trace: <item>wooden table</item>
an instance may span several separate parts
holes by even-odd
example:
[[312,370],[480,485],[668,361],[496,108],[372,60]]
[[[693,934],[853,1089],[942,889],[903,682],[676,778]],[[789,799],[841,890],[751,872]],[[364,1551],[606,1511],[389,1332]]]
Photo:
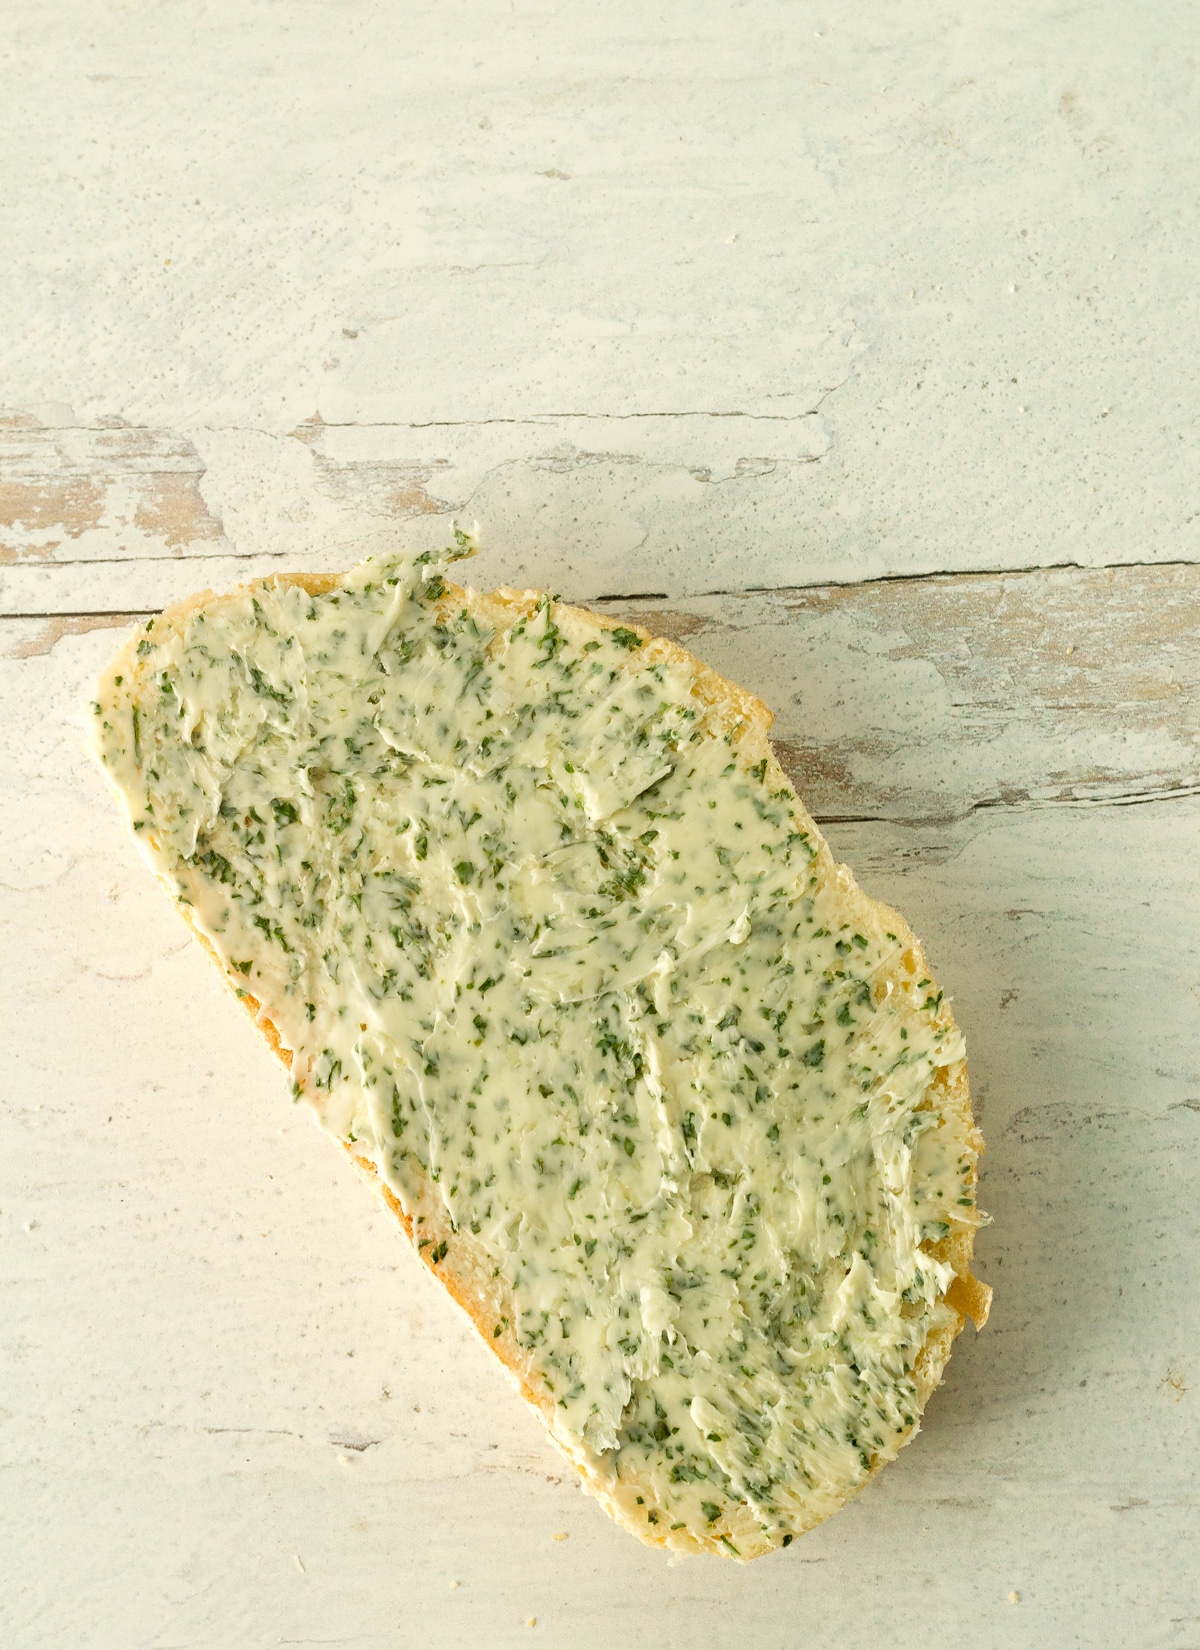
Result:
[[[0,398],[0,909],[5,1027],[0,1125],[0,1644],[92,1650],[349,1646],[1126,1646],[1200,1646],[1197,1149],[1200,1144],[1200,309],[1196,300],[1199,17],[1191,5],[768,4],[405,3],[15,4],[3,14]],[[793,1549],[748,1569],[643,1551],[580,1496],[535,1425],[335,1152],[294,1113],[274,1064],[138,862],[81,747],[87,684],[129,623],[175,597],[278,569],[340,567],[385,545],[443,543],[454,520],[481,525],[475,582],[545,585],[668,633],[774,706],[779,753],[842,858],[921,932],[967,1034],[986,1154],[979,1270],[997,1289],[992,1324],[963,1338],[919,1440],[847,1510]]]

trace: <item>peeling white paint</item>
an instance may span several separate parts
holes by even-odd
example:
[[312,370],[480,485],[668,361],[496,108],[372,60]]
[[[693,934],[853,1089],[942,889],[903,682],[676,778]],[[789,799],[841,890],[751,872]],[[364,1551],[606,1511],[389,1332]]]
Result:
[[[540,580],[580,519],[579,559],[625,590],[648,560],[671,593],[943,569],[1196,558],[1200,306],[1190,279],[1196,230],[1182,203],[1200,160],[1192,71],[1200,27],[1186,0],[1142,10],[1111,0],[1093,8],[867,10],[819,20],[812,7],[685,5],[652,14],[623,2],[583,15],[555,4],[469,5],[451,29],[440,6],[353,0],[340,12],[302,0],[281,17],[219,0],[185,20],[168,4],[58,12],[10,5],[0,135],[13,188],[0,206],[0,302],[10,320],[0,361],[0,406],[70,406],[85,425],[113,415],[213,447],[212,490],[239,497],[237,551],[258,555],[324,531],[349,548],[380,532],[378,501],[344,494],[331,514],[280,446],[269,462],[205,432],[257,430],[278,441],[309,418],[359,427],[399,465],[433,466],[431,500],[478,513],[486,539]],[[796,419],[797,428],[712,433],[701,413]],[[575,427],[582,418],[645,418],[639,434]],[[561,458],[544,522],[536,509],[546,454]],[[247,499],[276,470],[291,477],[278,498]],[[820,408],[826,433],[810,447],[806,415]],[[611,476],[580,455],[615,454]]]

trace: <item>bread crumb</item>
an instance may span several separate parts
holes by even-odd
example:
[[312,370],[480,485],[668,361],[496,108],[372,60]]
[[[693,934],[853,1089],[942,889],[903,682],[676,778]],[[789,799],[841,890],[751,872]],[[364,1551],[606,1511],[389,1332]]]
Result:
[[568,1539],[569,1532],[561,1531],[553,1534],[551,1538],[553,1542],[561,1542]]
[[338,1463],[346,1465],[350,1464],[351,1458],[348,1454],[342,1453],[337,1456]]
[[453,1579],[448,1582],[449,1589],[454,1590],[460,1588],[461,1584],[459,1580]]
[[537,1623],[537,1619],[534,1615],[528,1618],[526,1625],[530,1627],[535,1627]]
[[301,1573],[306,1573],[305,1567],[299,1555],[294,1555],[294,1561],[297,1568]]
[[1011,1604],[1016,1604],[1020,1602],[1020,1593],[1015,1590],[1009,1592],[1008,1599]]

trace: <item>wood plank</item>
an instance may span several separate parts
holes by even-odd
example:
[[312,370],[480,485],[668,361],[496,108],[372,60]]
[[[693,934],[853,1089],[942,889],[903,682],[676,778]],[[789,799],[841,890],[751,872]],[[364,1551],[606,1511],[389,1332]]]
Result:
[[754,690],[776,712],[773,741],[799,791],[818,819],[881,817],[912,821],[953,819],[980,808],[1073,801],[1129,801],[1189,794],[1200,788],[1200,567],[1186,566],[1069,569],[887,581],[801,591],[712,596],[688,603],[606,603],[601,606],[671,636],[730,678]]
[[[939,822],[991,807],[1069,802],[1135,802],[1200,791],[1200,567],[1186,566],[962,576],[699,599],[687,604],[603,602],[601,608],[676,639],[715,668],[759,694],[776,712],[774,740],[782,761],[818,820],[870,817]],[[0,655],[16,659],[51,650],[63,635],[134,622],[128,612],[0,620]],[[137,564],[142,575],[170,568],[180,595],[205,582],[228,587],[243,571],[226,559]],[[142,596],[162,588],[142,584]]]
[[[281,567],[333,569],[400,546],[419,551],[446,543],[455,520],[479,528],[484,551],[479,580],[560,589],[583,601],[643,593],[690,601],[714,589],[738,592],[852,581],[914,565],[909,554],[865,555],[846,542],[848,521],[836,512],[818,530],[801,525],[830,453],[830,432],[823,412],[541,417],[414,424],[330,425],[311,417],[289,430],[133,428],[117,419],[92,427],[16,414],[0,421],[0,613],[69,612],[161,607],[209,577],[217,584]],[[965,566],[987,569],[1099,560],[1090,542],[1036,545],[993,534],[964,556],[957,544],[928,540],[914,564],[933,572]],[[1189,543],[1131,541],[1112,550],[1112,562],[1197,560]]]
[[483,522],[489,554],[516,584],[570,584],[582,596],[643,589],[646,551],[657,561],[655,589],[678,593],[719,585],[737,565],[749,582],[795,582],[806,564],[792,529],[802,473],[828,446],[824,426],[816,413],[548,418],[414,425],[335,427],[310,419],[290,431],[133,429],[116,420],[94,429],[14,415],[0,422],[0,611],[79,611],[90,605],[164,606],[186,577],[171,560],[219,558],[246,576],[291,557],[296,565],[336,567],[402,542],[417,550],[445,543],[455,518]]
[[[555,582],[550,551],[581,544],[580,594],[628,591],[645,557],[672,575],[667,592],[1038,563],[1196,558],[1197,316],[1188,279],[1195,229],[1178,204],[1198,161],[1190,61],[1198,39],[1193,8],[1170,0],[1148,22],[1121,0],[1081,10],[1045,0],[963,16],[950,0],[879,19],[872,7],[829,20],[752,3],[743,30],[715,0],[659,15],[616,0],[586,22],[550,2],[468,5],[460,40],[436,5],[355,0],[355,28],[329,32],[323,8],[310,3],[283,30],[274,14],[219,0],[197,20],[144,29],[135,6],[111,7],[90,33],[55,8],[7,6],[0,139],[18,187],[5,199],[6,396],[23,411],[69,402],[83,424],[114,415],[189,439],[229,495],[260,473],[258,435],[277,442],[317,412],[332,426],[400,427],[388,463],[426,465],[455,451],[427,433],[437,423],[499,433],[499,421],[686,418],[682,454],[662,463],[629,423],[574,441],[579,460],[553,471],[538,437],[514,461],[497,452],[477,513],[507,561],[529,536],[542,540],[530,582]],[[789,466],[774,445],[750,440],[738,456],[778,463],[774,473],[703,484],[712,419],[809,418],[825,426],[819,462]],[[281,539],[303,527],[285,503],[264,530]],[[316,517],[327,514],[316,479],[301,490]],[[54,201],[56,246],[47,245],[46,202]],[[610,582],[583,586],[592,561]]]
[[[1195,1578],[1178,1557],[1200,1539],[1194,1479],[1200,1349],[1194,1161],[1200,1102],[1200,960],[1195,939],[1200,798],[1136,808],[1010,809],[940,826],[836,824],[830,834],[869,888],[911,916],[965,1027],[987,1150],[981,1196],[996,1222],[980,1235],[980,1270],[998,1289],[989,1329],[963,1338],[915,1445],[847,1510],[761,1571],[699,1563],[666,1569],[582,1499],[529,1416],[330,1144],[298,1118],[277,1069],[139,862],[79,741],[78,690],[111,649],[111,633],[71,633],[0,666],[0,992],[21,1040],[7,1046],[0,1128],[0,1295],[6,1644],[261,1647],[287,1641],[515,1645],[542,1637],[588,1650],[634,1641],[656,1613],[665,1641],[721,1650],[729,1632],[773,1646],[790,1620],[832,1621],[848,1650],[961,1636],[966,1585],[973,1633],[986,1644],[1147,1642],[1144,1626],[1190,1612]],[[47,1553],[79,1553],[68,1587]]]

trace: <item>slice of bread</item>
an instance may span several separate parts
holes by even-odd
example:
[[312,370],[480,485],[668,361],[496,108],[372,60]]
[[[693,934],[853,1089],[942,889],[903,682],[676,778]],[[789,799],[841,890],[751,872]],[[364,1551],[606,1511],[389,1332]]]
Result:
[[138,845],[292,1077],[293,1089],[374,1181],[423,1260],[464,1309],[591,1491],[619,1523],[656,1545],[749,1558],[789,1542],[845,1503],[912,1435],[967,1314],[983,1324],[990,1292],[971,1277],[977,1153],[961,1036],[904,919],[865,896],[831,854],[770,751],[767,708],[669,642],[531,592],[461,590],[443,579],[447,554],[369,562],[342,577],[284,576],[173,606],[133,636],[101,680],[93,716],[95,751],[117,791]]

